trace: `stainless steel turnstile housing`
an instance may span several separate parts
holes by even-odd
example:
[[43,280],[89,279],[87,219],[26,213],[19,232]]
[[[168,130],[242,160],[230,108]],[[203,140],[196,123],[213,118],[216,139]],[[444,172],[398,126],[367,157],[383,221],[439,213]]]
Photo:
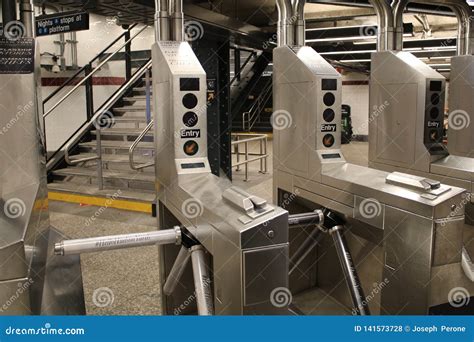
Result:
[[[160,230],[178,225],[185,227],[204,247],[210,257],[209,266],[215,314],[283,314],[289,312],[286,307],[272,305],[271,296],[273,290],[288,287],[288,214],[285,210],[269,205],[265,201],[233,187],[229,180],[215,176],[211,173],[207,157],[206,88],[206,75],[188,43],[175,41],[159,41],[152,47],[155,110],[156,167],[159,209],[158,213]],[[163,296],[163,314],[185,314],[195,312],[192,273],[188,266],[172,296]],[[179,250],[176,246],[164,246],[160,252],[161,281],[164,285]]]
[[[460,267],[464,210],[462,203],[465,193],[463,189],[444,185],[426,178],[380,171],[347,163],[340,149],[341,97],[342,80],[340,74],[311,48],[282,46],[274,49],[274,196],[279,205],[300,201],[302,205],[314,207],[325,207],[344,215],[348,221],[350,233],[346,234],[366,294],[373,294],[369,304],[372,314],[426,314],[432,306],[448,302],[448,293],[463,275]],[[316,254],[317,266],[313,268],[314,262],[300,272],[316,279],[312,285],[318,286],[350,307],[349,298],[343,282],[336,255],[331,243],[327,241],[321,244]],[[374,294],[374,284],[384,283],[380,295]],[[305,289],[293,283],[292,288],[300,291]],[[293,194],[285,199],[281,193]],[[281,125],[279,118],[285,118],[285,124]]]

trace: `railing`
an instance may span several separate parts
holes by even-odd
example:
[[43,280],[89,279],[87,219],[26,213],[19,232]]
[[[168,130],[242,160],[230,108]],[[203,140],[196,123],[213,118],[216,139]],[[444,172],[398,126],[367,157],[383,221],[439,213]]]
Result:
[[148,27],[144,26],[143,28],[127,41],[106,58],[94,69],[90,72],[76,85],[65,95],[57,102],[45,113],[44,112],[43,118],[45,118],[49,115],[62,103],[72,94],[80,87],[85,83],[109,61],[113,57],[136,37],[141,33]]
[[[48,154],[47,159],[47,163],[55,165],[58,160],[53,160],[61,153],[68,142],[74,136],[88,124],[96,112],[96,108],[100,107],[94,106],[93,78],[104,66],[107,63],[122,50],[131,52],[131,43],[136,37],[143,33],[147,26],[140,29],[132,36],[131,31],[138,25],[134,24],[126,31],[116,38],[104,49],[48,96],[43,100],[43,122],[45,151],[48,151],[47,140],[47,119],[53,112],[59,114],[68,112],[66,111],[61,111],[59,106],[64,105],[67,99],[71,99],[71,95],[76,94],[80,97],[83,93],[76,91],[81,87],[85,87],[85,108],[86,118],[82,123],[78,123],[78,128],[72,132],[67,132],[67,135],[58,142],[59,147],[55,147]],[[124,69],[125,83],[131,79],[131,54],[126,52],[125,57],[125,71]],[[46,109],[46,105],[59,95],[61,95],[61,91],[67,90],[66,87],[73,87],[68,91],[51,106]],[[114,50],[110,51],[121,39],[124,39],[124,43]],[[79,118],[75,117],[71,120],[76,120]],[[94,67],[92,64],[99,63]],[[57,121],[56,116],[53,120]]]
[[131,169],[138,171],[148,167],[154,166],[156,164],[153,162],[147,163],[140,165],[137,166],[134,161],[134,153],[139,144],[151,129],[154,125],[154,121],[152,119],[147,126],[137,138],[131,146],[129,150],[129,162]]
[[[233,151],[232,153],[236,155],[236,163],[233,163],[232,167],[236,167],[236,171],[240,171],[240,166],[244,165],[245,172],[245,176],[244,181],[248,181],[248,165],[253,162],[260,161],[260,170],[259,172],[263,174],[267,173],[267,162],[268,154],[267,149],[268,139],[267,135],[263,134],[243,134],[233,133],[232,136],[233,141],[232,142]],[[259,152],[251,152],[249,149],[249,143],[258,141],[259,145]],[[239,146],[244,144],[244,150],[245,151],[241,152]],[[245,156],[245,160],[241,161],[241,156]]]
[[129,27],[127,31],[123,33],[119,36],[91,60],[90,60],[88,64],[81,68],[73,75],[68,79],[58,88],[49,95],[43,100],[43,107],[48,102],[55,96],[65,87],[69,85],[83,72],[89,67],[92,69],[92,64],[96,61],[100,59],[105,53],[121,39],[125,37],[130,37],[130,31],[135,28],[138,24],[135,24]]
[[264,109],[266,104],[270,98],[272,94],[272,89],[273,89],[271,80],[270,80],[258,98],[249,111],[242,114],[242,127],[243,131],[250,132],[255,124],[259,119],[261,114]]
[[[141,79],[144,74],[151,68],[152,62],[150,60],[133,75],[131,79],[118,90],[94,115],[74,136],[70,138],[65,147],[64,158],[67,164],[72,165],[76,165],[80,163],[97,160],[97,169],[99,180],[99,189],[103,189],[102,164],[101,128],[101,125],[105,123],[103,119],[110,120],[111,118],[106,115],[112,107],[129,89],[132,86]],[[79,159],[71,159],[70,151],[83,137],[93,126],[95,126],[97,135],[96,143],[97,141],[96,149],[97,155],[95,156]]]
[[234,75],[229,84],[229,86],[232,86],[234,82],[242,76],[242,72],[243,73],[245,68],[249,63],[256,55],[256,52],[252,51],[251,51],[249,55],[245,61],[242,66],[239,67],[239,72]]

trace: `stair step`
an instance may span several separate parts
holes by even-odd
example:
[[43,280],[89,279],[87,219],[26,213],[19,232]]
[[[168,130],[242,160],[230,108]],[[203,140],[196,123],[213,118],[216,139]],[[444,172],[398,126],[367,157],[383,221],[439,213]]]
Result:
[[[146,87],[136,87],[132,89],[137,92],[142,92],[146,91]],[[153,92],[153,88],[151,88],[150,91],[151,95]]]
[[[155,183],[155,175],[150,173],[144,172],[139,172],[115,171],[104,169],[103,172],[103,179],[110,179],[130,181],[135,181]],[[53,175],[66,177],[75,176],[82,177],[97,178],[97,171],[95,168],[73,167],[67,167],[69,168],[59,169],[52,172]]]
[[114,120],[115,123],[135,123],[137,122],[142,123],[146,123],[147,121],[145,117],[139,116],[122,116],[120,117],[115,117]]
[[98,190],[96,185],[86,184],[80,184],[72,182],[55,181],[52,183],[48,184],[48,189],[51,191],[82,195],[87,195],[106,198],[112,198],[122,200],[138,201],[148,203],[154,203],[156,196],[155,191],[145,190],[135,191],[128,189],[110,189]]
[[123,100],[127,102],[146,101],[144,100],[146,100],[146,96],[144,95],[136,95],[138,96],[128,97],[124,97]]
[[[143,129],[125,128],[109,128],[101,130],[101,134],[104,135],[125,136],[138,136],[142,133]],[[150,131],[145,135],[148,136],[152,136],[154,135],[152,131]],[[97,131],[92,129],[91,134],[96,135]]]
[[[101,142],[102,149],[106,148],[122,150],[129,150],[133,142],[115,141],[108,141],[106,140]],[[151,142],[141,142],[137,147],[138,150],[144,150],[142,149],[150,150],[154,150],[155,148],[155,144]],[[97,147],[97,143],[95,141],[91,141],[91,142],[80,143],[79,146],[82,147],[95,149]]]
[[[126,106],[122,107],[114,108],[114,112],[118,113],[137,112],[142,112],[146,111],[146,106],[144,105],[135,105],[133,106]],[[153,106],[151,106],[151,108],[152,110]]]
[[[103,162],[110,163],[125,164],[129,164],[129,155],[127,154],[119,155],[121,154],[103,154],[102,157]],[[151,156],[147,158],[145,157],[135,156],[133,161],[137,164],[144,164],[149,163],[154,160]],[[69,158],[74,161],[75,160],[92,157],[96,156],[96,154],[90,153],[79,153],[81,154],[74,155]]]

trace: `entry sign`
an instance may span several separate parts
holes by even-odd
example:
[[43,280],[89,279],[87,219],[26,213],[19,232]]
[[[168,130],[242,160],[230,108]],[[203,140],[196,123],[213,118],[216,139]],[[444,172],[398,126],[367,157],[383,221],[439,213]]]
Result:
[[76,31],[87,30],[89,29],[89,13],[85,12],[70,11],[57,14],[42,15],[35,18],[36,26],[36,36],[43,36],[63,33]]

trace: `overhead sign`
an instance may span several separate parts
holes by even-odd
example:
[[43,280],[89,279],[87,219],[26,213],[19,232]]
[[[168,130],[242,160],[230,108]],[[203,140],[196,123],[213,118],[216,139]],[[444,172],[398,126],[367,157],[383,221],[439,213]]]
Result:
[[43,36],[63,33],[76,31],[87,30],[89,29],[89,13],[83,12],[72,11],[70,12],[66,12],[55,14],[43,15],[36,17],[36,36]]
[[34,72],[34,67],[35,45],[34,40],[30,38],[19,38],[14,40],[3,37],[0,37],[0,74],[28,74]]

